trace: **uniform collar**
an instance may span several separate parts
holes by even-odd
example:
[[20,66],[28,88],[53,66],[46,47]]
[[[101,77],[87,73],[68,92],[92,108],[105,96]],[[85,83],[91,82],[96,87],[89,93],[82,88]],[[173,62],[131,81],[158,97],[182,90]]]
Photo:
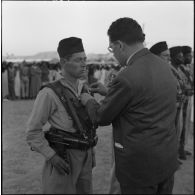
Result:
[[77,88],[77,92],[75,89],[71,84],[70,81],[66,80],[68,79],[62,78],[61,77],[60,81],[62,85],[63,85],[72,91],[76,97],[79,97],[82,90],[83,84],[84,83],[80,80],[78,80]]

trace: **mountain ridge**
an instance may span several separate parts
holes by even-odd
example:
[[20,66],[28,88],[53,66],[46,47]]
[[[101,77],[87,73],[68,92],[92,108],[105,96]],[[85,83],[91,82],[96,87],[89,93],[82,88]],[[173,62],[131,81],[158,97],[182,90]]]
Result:
[[[2,56],[3,58],[3,60],[10,59],[21,59],[26,60],[30,59],[35,60],[39,59],[40,60],[46,60],[59,59],[58,53],[55,51],[47,51],[45,52],[40,52],[33,55],[29,55],[23,56],[18,55],[16,56],[12,54],[13,55]],[[113,59],[113,55],[109,53],[105,54],[100,54],[92,53],[88,53],[90,54],[85,54],[87,55],[87,59],[90,60],[108,60]]]

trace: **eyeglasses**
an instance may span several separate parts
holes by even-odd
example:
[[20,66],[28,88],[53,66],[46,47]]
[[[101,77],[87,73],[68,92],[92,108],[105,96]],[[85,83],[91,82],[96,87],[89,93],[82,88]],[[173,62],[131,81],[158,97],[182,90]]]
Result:
[[109,53],[110,52],[113,53],[113,49],[110,45],[108,48]]
[[112,53],[113,53],[113,48],[114,44],[112,42],[108,48],[108,51]]
[[110,44],[108,48],[108,51],[112,53],[114,52],[113,45],[115,47],[116,44],[120,42],[118,41],[114,41],[111,43]]

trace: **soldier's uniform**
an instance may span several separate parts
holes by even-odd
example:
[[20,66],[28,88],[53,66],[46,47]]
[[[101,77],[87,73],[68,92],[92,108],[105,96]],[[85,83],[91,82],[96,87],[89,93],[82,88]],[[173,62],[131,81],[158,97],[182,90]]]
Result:
[[[180,73],[177,68],[173,66],[170,62],[170,52],[167,45],[166,41],[162,41],[155,44],[150,48],[150,51],[154,54],[158,56],[165,61],[169,63],[171,70],[176,80],[177,84],[177,100],[176,104],[177,106],[177,110],[175,119],[175,123],[178,139],[178,141],[181,133],[183,121],[182,118],[182,112],[183,102],[185,97],[184,93],[185,85],[184,87],[184,82],[180,74]],[[171,49],[173,54],[173,50]],[[163,55],[167,54],[166,55],[166,56]]]
[[[72,193],[92,193],[92,150],[83,151],[72,149],[67,149],[67,152],[70,159],[71,171],[72,171],[70,175],[61,175],[50,162],[49,160],[56,152],[49,146],[48,142],[44,137],[44,133],[42,130],[44,124],[48,121],[50,125],[58,129],[61,129],[65,131],[74,133],[76,131],[73,126],[73,121],[52,89],[46,87],[40,91],[35,101],[32,113],[29,119],[28,124],[27,140],[30,145],[32,149],[42,154],[46,159],[45,164],[43,170],[43,177],[42,175],[43,183],[43,192],[51,194]],[[68,85],[68,82],[62,79],[62,84],[71,89],[77,98],[80,92],[78,93]],[[80,84],[78,88],[81,88]],[[80,89],[77,90],[80,91]]]
[[[188,66],[189,65],[181,65],[179,68],[179,72],[185,85],[185,89],[186,91],[183,106],[182,110],[183,116],[183,122],[182,131],[180,139],[180,146],[179,150],[180,158],[184,160],[186,159],[185,151],[184,148],[187,142],[188,135],[190,128],[190,123],[191,105],[191,99],[192,93],[188,93],[188,91],[190,92],[193,88],[193,84],[192,75]],[[187,74],[189,75],[186,75]]]
[[183,123],[183,119],[182,110],[185,97],[184,93],[185,87],[184,83],[180,74],[176,68],[170,64],[170,67],[173,74],[177,82],[177,101],[176,106],[177,104],[177,109],[175,121],[176,128],[178,139],[179,140],[181,134]]
[[[188,97],[191,92],[190,93],[191,89],[190,82],[184,73],[186,71],[184,65],[183,67],[184,60],[184,56],[182,51],[182,47],[178,46],[177,46],[175,47],[170,48],[171,58],[173,66],[175,66],[177,69],[178,74],[180,77],[182,81],[183,85],[182,89],[183,93],[183,104],[181,109],[182,117],[182,127],[181,132],[179,135],[179,158],[183,160],[186,160],[186,153],[184,150],[186,135],[187,131],[186,130],[186,118],[190,117],[186,115],[186,111],[188,106]],[[191,83],[192,85],[192,80]]]
[[[44,156],[46,160],[43,169],[42,177],[43,191],[44,194],[74,194],[78,193],[83,194],[92,194],[92,171],[93,153],[92,146],[84,149],[77,147],[77,144],[73,149],[71,141],[69,148],[61,142],[66,139],[66,135],[71,135],[72,137],[76,134],[78,130],[75,126],[74,119],[70,114],[68,110],[64,105],[62,101],[60,100],[64,98],[58,96],[55,90],[52,89],[51,86],[60,86],[55,88],[62,90],[65,94],[65,87],[72,95],[72,99],[73,101],[77,100],[82,90],[83,84],[78,81],[78,89],[77,90],[73,87],[68,79],[63,78],[45,87],[38,93],[38,94],[34,104],[32,112],[28,122],[27,137],[27,141],[31,148],[31,149],[40,153]],[[55,166],[54,167],[50,160],[56,153],[70,165],[70,174],[63,174],[59,173]],[[50,130],[46,133],[42,130],[44,125],[48,122],[51,125]],[[74,54],[75,48],[75,43],[73,52]],[[77,38],[75,42],[78,43],[77,42]],[[80,137],[78,139],[80,142]]]

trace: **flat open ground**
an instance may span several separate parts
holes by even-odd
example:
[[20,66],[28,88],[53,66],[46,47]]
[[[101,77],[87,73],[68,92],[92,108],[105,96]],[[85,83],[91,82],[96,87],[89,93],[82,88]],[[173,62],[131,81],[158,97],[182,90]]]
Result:
[[[2,148],[2,181],[2,194],[41,194],[41,171],[43,164],[44,158],[39,154],[31,151],[25,141],[25,133],[26,123],[31,111],[33,105],[33,101],[28,100],[26,101],[2,101],[2,143],[3,141]],[[109,174],[111,162],[111,126],[107,127],[102,127],[98,129],[99,142],[96,148],[96,160],[97,164],[93,171],[93,185],[94,193],[99,194],[104,194],[108,193]],[[176,194],[194,194],[194,179],[193,175],[194,171],[193,166],[194,165],[193,158],[194,154],[193,147],[193,134],[191,130],[189,137],[189,141],[186,148],[193,153],[182,165],[176,173],[175,178],[175,183],[173,193]]]

